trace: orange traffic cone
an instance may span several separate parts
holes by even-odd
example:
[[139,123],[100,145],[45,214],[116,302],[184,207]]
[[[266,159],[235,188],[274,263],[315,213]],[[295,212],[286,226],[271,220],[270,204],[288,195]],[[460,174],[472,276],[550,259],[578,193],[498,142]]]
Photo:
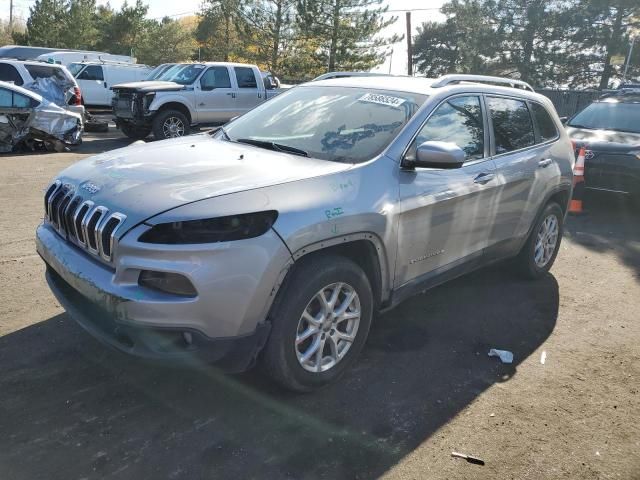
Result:
[[584,213],[583,207],[584,185],[585,161],[585,147],[581,147],[578,154],[578,157],[574,166],[573,173],[574,174],[573,181],[573,193],[569,208],[569,213],[576,214]]

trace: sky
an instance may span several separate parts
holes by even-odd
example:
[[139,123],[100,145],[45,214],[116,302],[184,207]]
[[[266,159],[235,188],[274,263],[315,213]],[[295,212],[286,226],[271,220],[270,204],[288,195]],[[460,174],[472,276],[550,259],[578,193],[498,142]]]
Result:
[[[384,31],[382,35],[391,35],[395,34],[404,35],[406,31],[405,18],[405,12],[400,10],[412,10],[412,32],[416,33],[418,25],[427,20],[443,20],[444,16],[438,12],[445,0],[386,0],[385,4],[389,6],[389,15],[398,16],[398,20]],[[202,0],[182,0],[178,2],[163,0],[145,0],[149,7],[149,18],[161,18],[165,16],[179,17],[194,14],[199,10]],[[390,58],[387,58],[386,62],[375,69],[375,71],[398,74],[406,74],[407,66],[406,40],[392,46],[393,53]],[[29,14],[29,7],[33,4],[33,0],[14,0],[14,15],[18,17],[27,18]],[[9,0],[0,0],[0,17],[7,19],[9,10]],[[109,4],[118,9],[125,0],[110,0]],[[107,0],[98,0],[97,4],[106,4]]]

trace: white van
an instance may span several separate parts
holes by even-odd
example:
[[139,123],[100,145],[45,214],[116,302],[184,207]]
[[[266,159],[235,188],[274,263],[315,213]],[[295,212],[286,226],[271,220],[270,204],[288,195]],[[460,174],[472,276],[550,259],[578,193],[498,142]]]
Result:
[[113,95],[112,87],[117,84],[124,83],[141,81],[145,80],[152,68],[144,65],[126,63],[106,62],[79,62],[77,63],[71,63],[68,68],[74,76],[81,89],[84,102],[85,105],[106,106],[110,107]]
[[105,52],[83,51],[57,51],[55,52],[49,52],[38,56],[37,60],[49,63],[61,64],[67,66],[72,63],[87,62],[99,62],[104,61],[135,64],[137,59],[131,56],[110,54]]

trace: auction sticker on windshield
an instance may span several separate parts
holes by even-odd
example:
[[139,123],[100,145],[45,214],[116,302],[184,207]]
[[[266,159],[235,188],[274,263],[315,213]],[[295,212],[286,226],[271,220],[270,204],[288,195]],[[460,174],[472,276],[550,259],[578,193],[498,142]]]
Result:
[[358,99],[359,101],[379,104],[394,107],[398,107],[406,101],[405,99],[397,97],[387,95],[368,93]]

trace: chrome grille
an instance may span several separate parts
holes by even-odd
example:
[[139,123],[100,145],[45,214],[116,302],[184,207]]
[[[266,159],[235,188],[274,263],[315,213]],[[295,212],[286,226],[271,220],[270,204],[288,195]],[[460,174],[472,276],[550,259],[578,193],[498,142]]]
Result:
[[99,257],[107,262],[111,262],[116,233],[127,217],[119,212],[110,213],[107,207],[96,205],[93,201],[85,200],[77,194],[73,186],[56,181],[46,191],[44,199],[45,213],[44,220],[56,230],[63,238],[85,250],[94,256]]

